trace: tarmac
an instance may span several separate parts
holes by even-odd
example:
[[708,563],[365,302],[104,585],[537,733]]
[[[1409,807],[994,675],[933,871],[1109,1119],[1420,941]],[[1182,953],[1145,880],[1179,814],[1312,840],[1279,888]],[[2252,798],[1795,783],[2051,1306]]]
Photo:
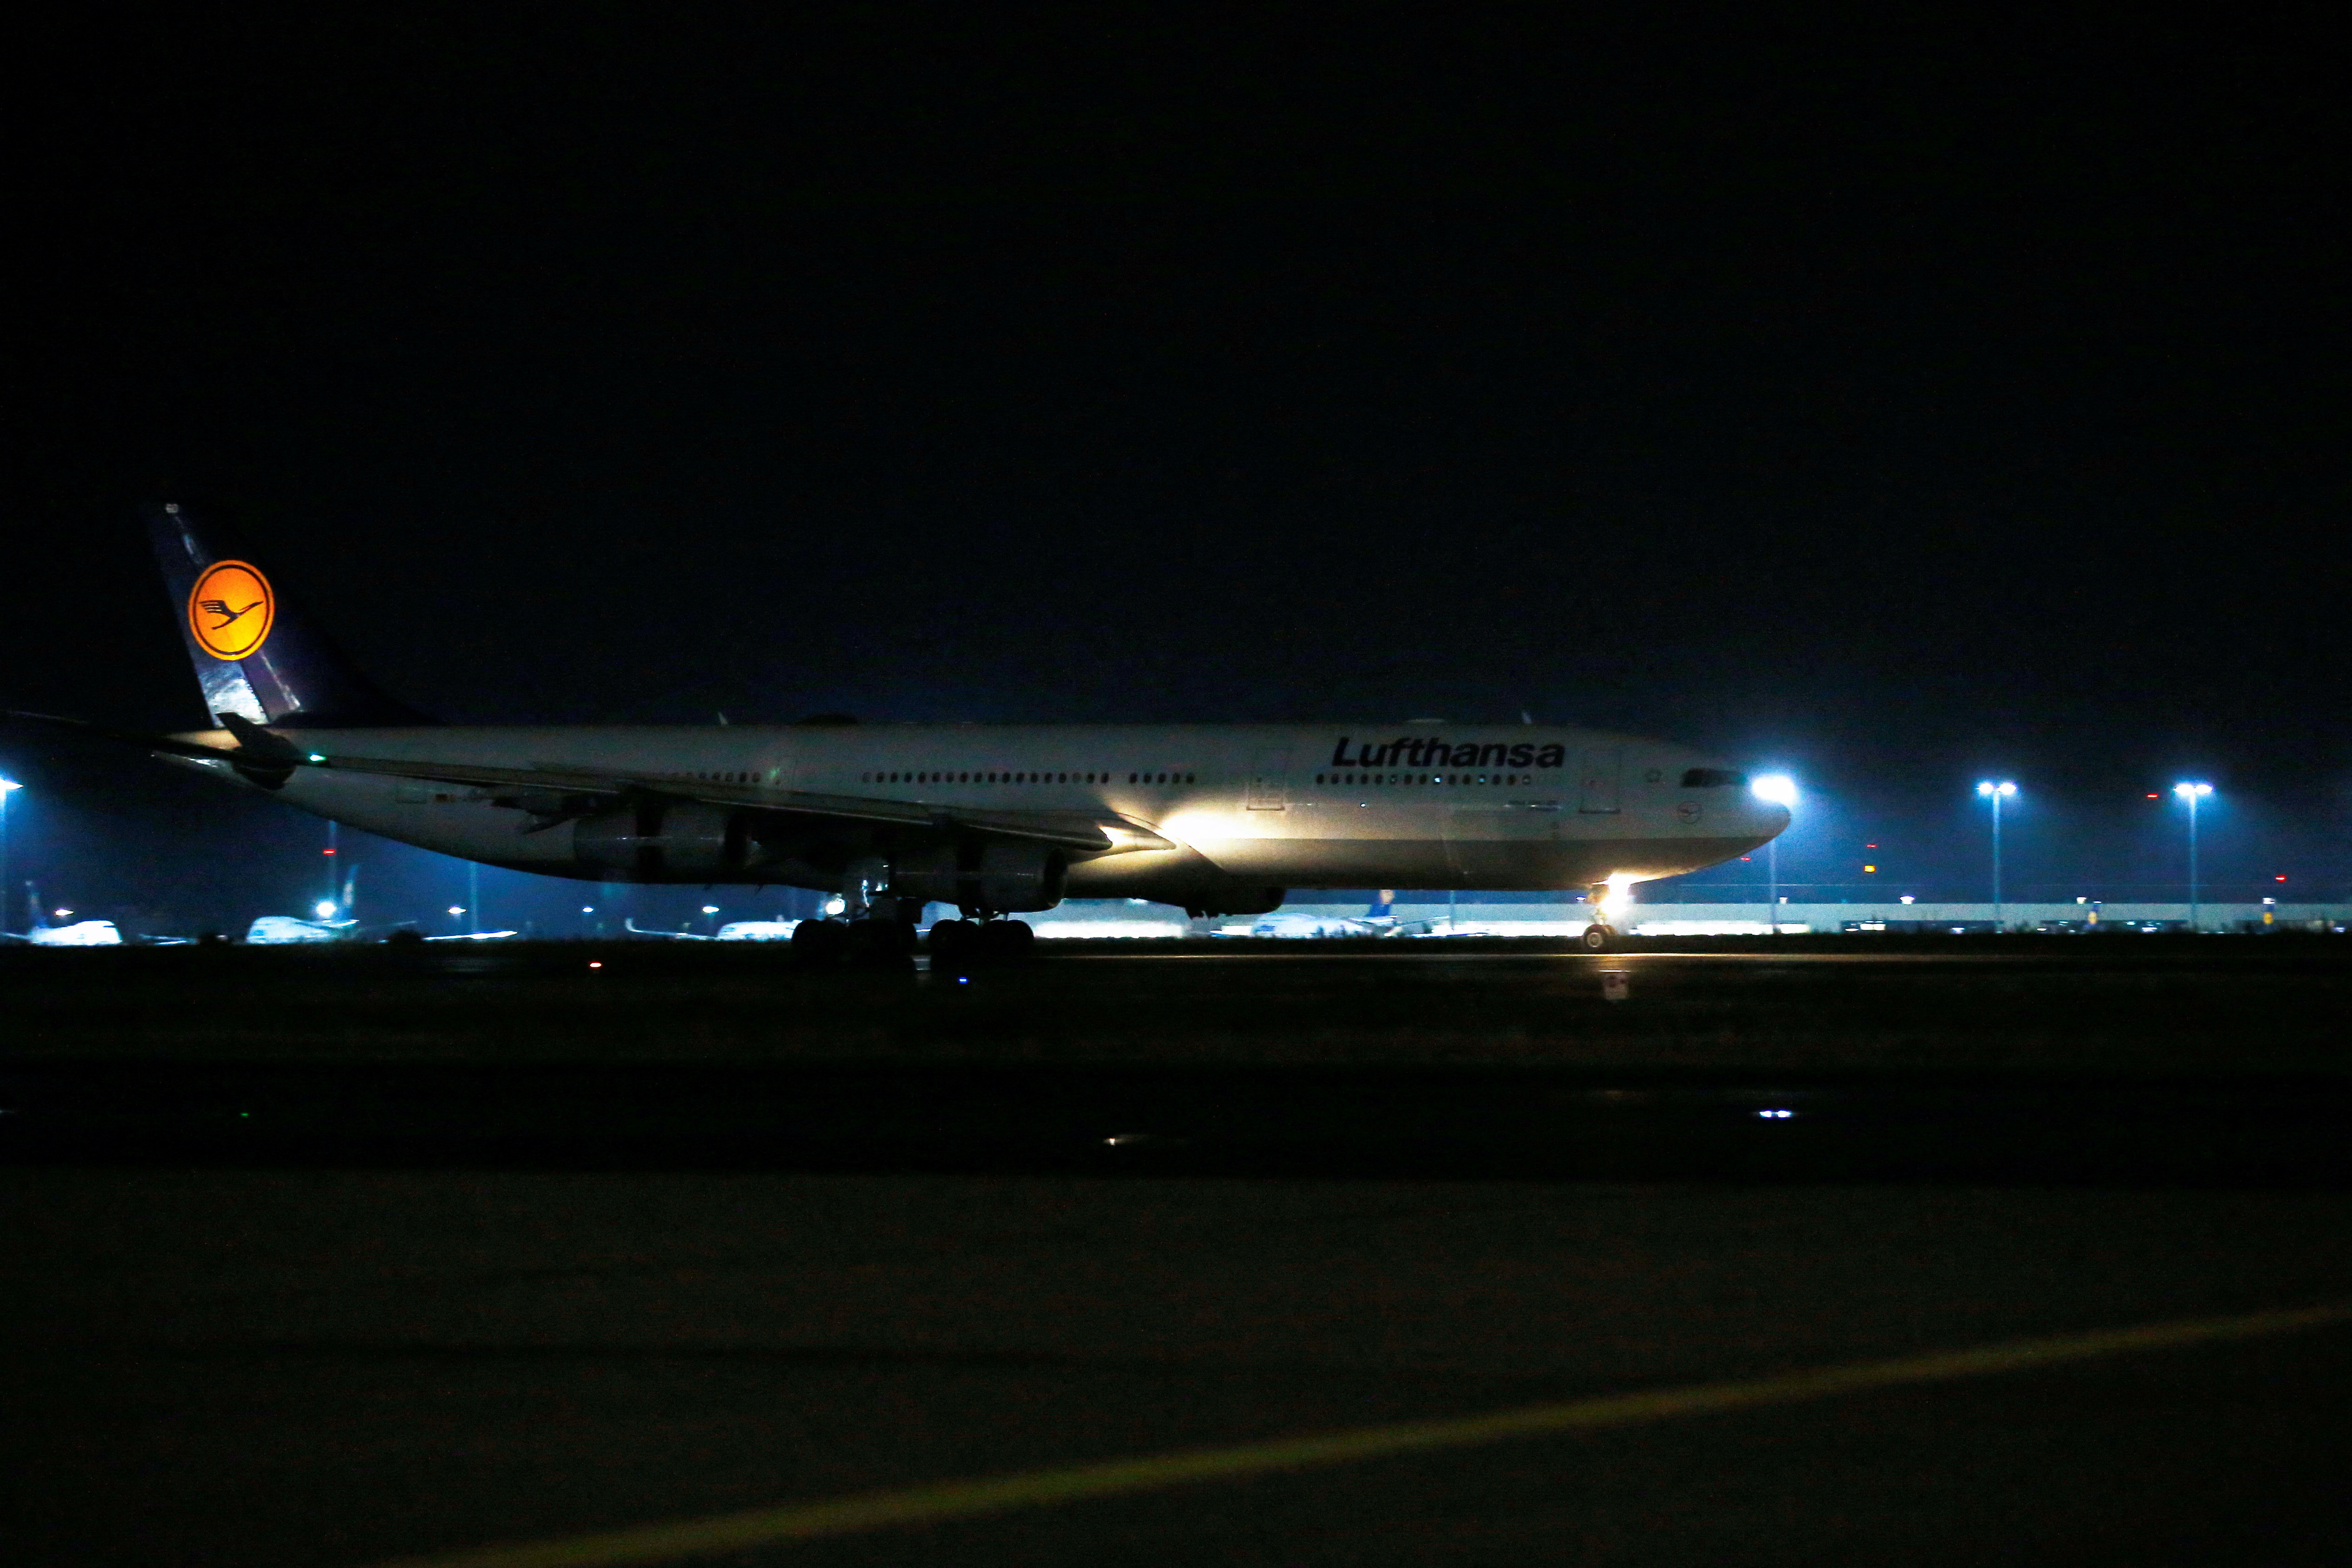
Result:
[[[0,1069],[1,1482],[14,1561],[28,1563],[1045,1563],[2345,1562],[2352,1552],[2338,1463],[2352,1429],[2352,1159],[2336,950],[2211,938],[2166,954],[2042,948],[1635,953],[1627,1003],[1600,1000],[1596,961],[1557,953],[1056,957],[1012,974],[811,977],[698,957],[520,952],[487,968],[394,972],[357,952],[218,966],[0,967],[16,1029]],[[238,1049],[169,1035],[194,994],[240,1013]],[[646,965],[575,1007],[575,961]],[[1992,1039],[2053,1005],[2098,1027]]]

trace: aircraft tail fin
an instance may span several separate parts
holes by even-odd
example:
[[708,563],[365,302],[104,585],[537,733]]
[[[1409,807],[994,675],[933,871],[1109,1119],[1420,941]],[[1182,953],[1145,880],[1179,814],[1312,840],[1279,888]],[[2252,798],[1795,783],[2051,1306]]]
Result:
[[280,599],[263,570],[210,525],[200,525],[177,504],[166,504],[148,513],[151,539],[210,714],[224,724],[230,714],[251,724],[291,727],[349,728],[425,725],[437,722],[382,692],[298,609]]
[[1391,917],[1393,911],[1394,892],[1391,890],[1377,890],[1364,918],[1376,919]]

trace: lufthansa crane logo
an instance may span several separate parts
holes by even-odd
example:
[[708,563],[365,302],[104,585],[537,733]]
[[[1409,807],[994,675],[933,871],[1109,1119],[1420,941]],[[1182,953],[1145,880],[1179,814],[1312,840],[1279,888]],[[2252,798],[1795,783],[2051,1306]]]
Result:
[[267,579],[255,568],[242,562],[224,559],[203,571],[187,600],[187,623],[195,642],[208,653],[223,660],[239,659],[257,652],[268,637],[274,622],[274,596]]

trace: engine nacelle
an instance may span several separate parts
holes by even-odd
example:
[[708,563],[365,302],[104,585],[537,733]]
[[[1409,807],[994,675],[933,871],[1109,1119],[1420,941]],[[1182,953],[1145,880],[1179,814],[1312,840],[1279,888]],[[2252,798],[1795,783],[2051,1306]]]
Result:
[[1003,913],[1042,910],[1055,907],[1064,899],[1068,860],[1062,852],[1044,846],[974,841],[893,858],[889,890],[898,897]]
[[744,814],[726,807],[693,802],[665,802],[658,799],[580,819],[572,827],[574,855],[584,867],[643,882],[723,876],[741,870],[749,858],[750,842]]

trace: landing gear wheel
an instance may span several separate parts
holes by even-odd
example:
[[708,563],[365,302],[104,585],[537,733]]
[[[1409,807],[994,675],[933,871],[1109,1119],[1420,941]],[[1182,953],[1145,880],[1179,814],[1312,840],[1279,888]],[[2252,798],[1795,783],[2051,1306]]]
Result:
[[1597,921],[1587,925],[1580,939],[1583,946],[1589,952],[1599,952],[1606,950],[1618,934],[1612,928],[1604,923]]
[[810,966],[829,966],[838,963],[845,955],[849,943],[850,927],[844,923],[827,920],[803,920],[794,928],[790,940],[794,960]]
[[977,929],[979,950],[992,959],[1003,962],[1017,962],[1031,955],[1034,930],[1024,922],[1012,920],[999,920],[987,922]]
[[938,921],[928,931],[928,944],[934,964],[952,964],[966,958],[971,951],[975,928],[972,923],[962,920],[950,918]]

